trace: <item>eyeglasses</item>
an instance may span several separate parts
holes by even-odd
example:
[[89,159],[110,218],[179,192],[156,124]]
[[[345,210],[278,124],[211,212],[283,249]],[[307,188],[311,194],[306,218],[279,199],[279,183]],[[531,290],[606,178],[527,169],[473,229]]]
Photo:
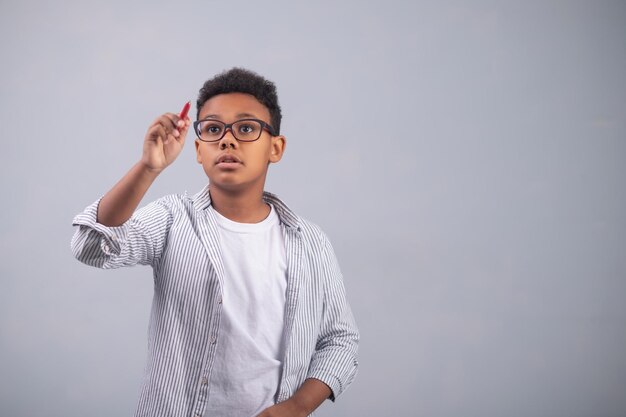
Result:
[[205,142],[216,142],[221,140],[229,129],[237,141],[248,142],[259,140],[263,129],[267,130],[272,136],[276,136],[274,130],[269,124],[257,119],[242,119],[229,124],[224,123],[218,120],[212,119],[206,119],[193,122],[195,133],[199,139]]

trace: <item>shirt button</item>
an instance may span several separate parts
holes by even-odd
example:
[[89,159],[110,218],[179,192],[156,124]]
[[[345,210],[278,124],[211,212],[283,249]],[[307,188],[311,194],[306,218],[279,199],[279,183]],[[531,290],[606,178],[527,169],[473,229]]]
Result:
[[210,342],[212,343],[210,344],[215,344],[217,340],[217,337],[216,336],[212,336]]
[[208,378],[206,377],[202,377],[201,382],[204,385],[208,384]]
[[221,296],[218,300],[218,304],[222,304],[223,300]]

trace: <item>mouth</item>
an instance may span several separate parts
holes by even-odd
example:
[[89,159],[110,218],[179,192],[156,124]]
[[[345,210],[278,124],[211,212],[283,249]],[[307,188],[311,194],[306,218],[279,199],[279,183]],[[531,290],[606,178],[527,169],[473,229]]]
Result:
[[235,156],[231,154],[222,154],[222,155],[218,157],[216,161],[216,165],[224,167],[234,167],[238,165],[242,164],[241,160]]

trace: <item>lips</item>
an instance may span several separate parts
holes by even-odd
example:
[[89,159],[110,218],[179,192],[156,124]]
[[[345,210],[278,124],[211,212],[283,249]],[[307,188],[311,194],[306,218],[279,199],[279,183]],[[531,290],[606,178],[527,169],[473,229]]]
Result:
[[240,159],[232,154],[227,153],[219,156],[216,161],[216,164],[240,164],[242,163]]

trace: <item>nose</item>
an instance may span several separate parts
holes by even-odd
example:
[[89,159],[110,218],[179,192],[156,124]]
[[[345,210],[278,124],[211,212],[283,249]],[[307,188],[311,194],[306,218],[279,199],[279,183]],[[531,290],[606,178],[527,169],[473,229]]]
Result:
[[232,131],[232,127],[228,127],[225,132],[224,136],[222,138],[219,143],[219,148],[222,150],[229,148],[235,149],[238,145],[238,141],[235,138]]

